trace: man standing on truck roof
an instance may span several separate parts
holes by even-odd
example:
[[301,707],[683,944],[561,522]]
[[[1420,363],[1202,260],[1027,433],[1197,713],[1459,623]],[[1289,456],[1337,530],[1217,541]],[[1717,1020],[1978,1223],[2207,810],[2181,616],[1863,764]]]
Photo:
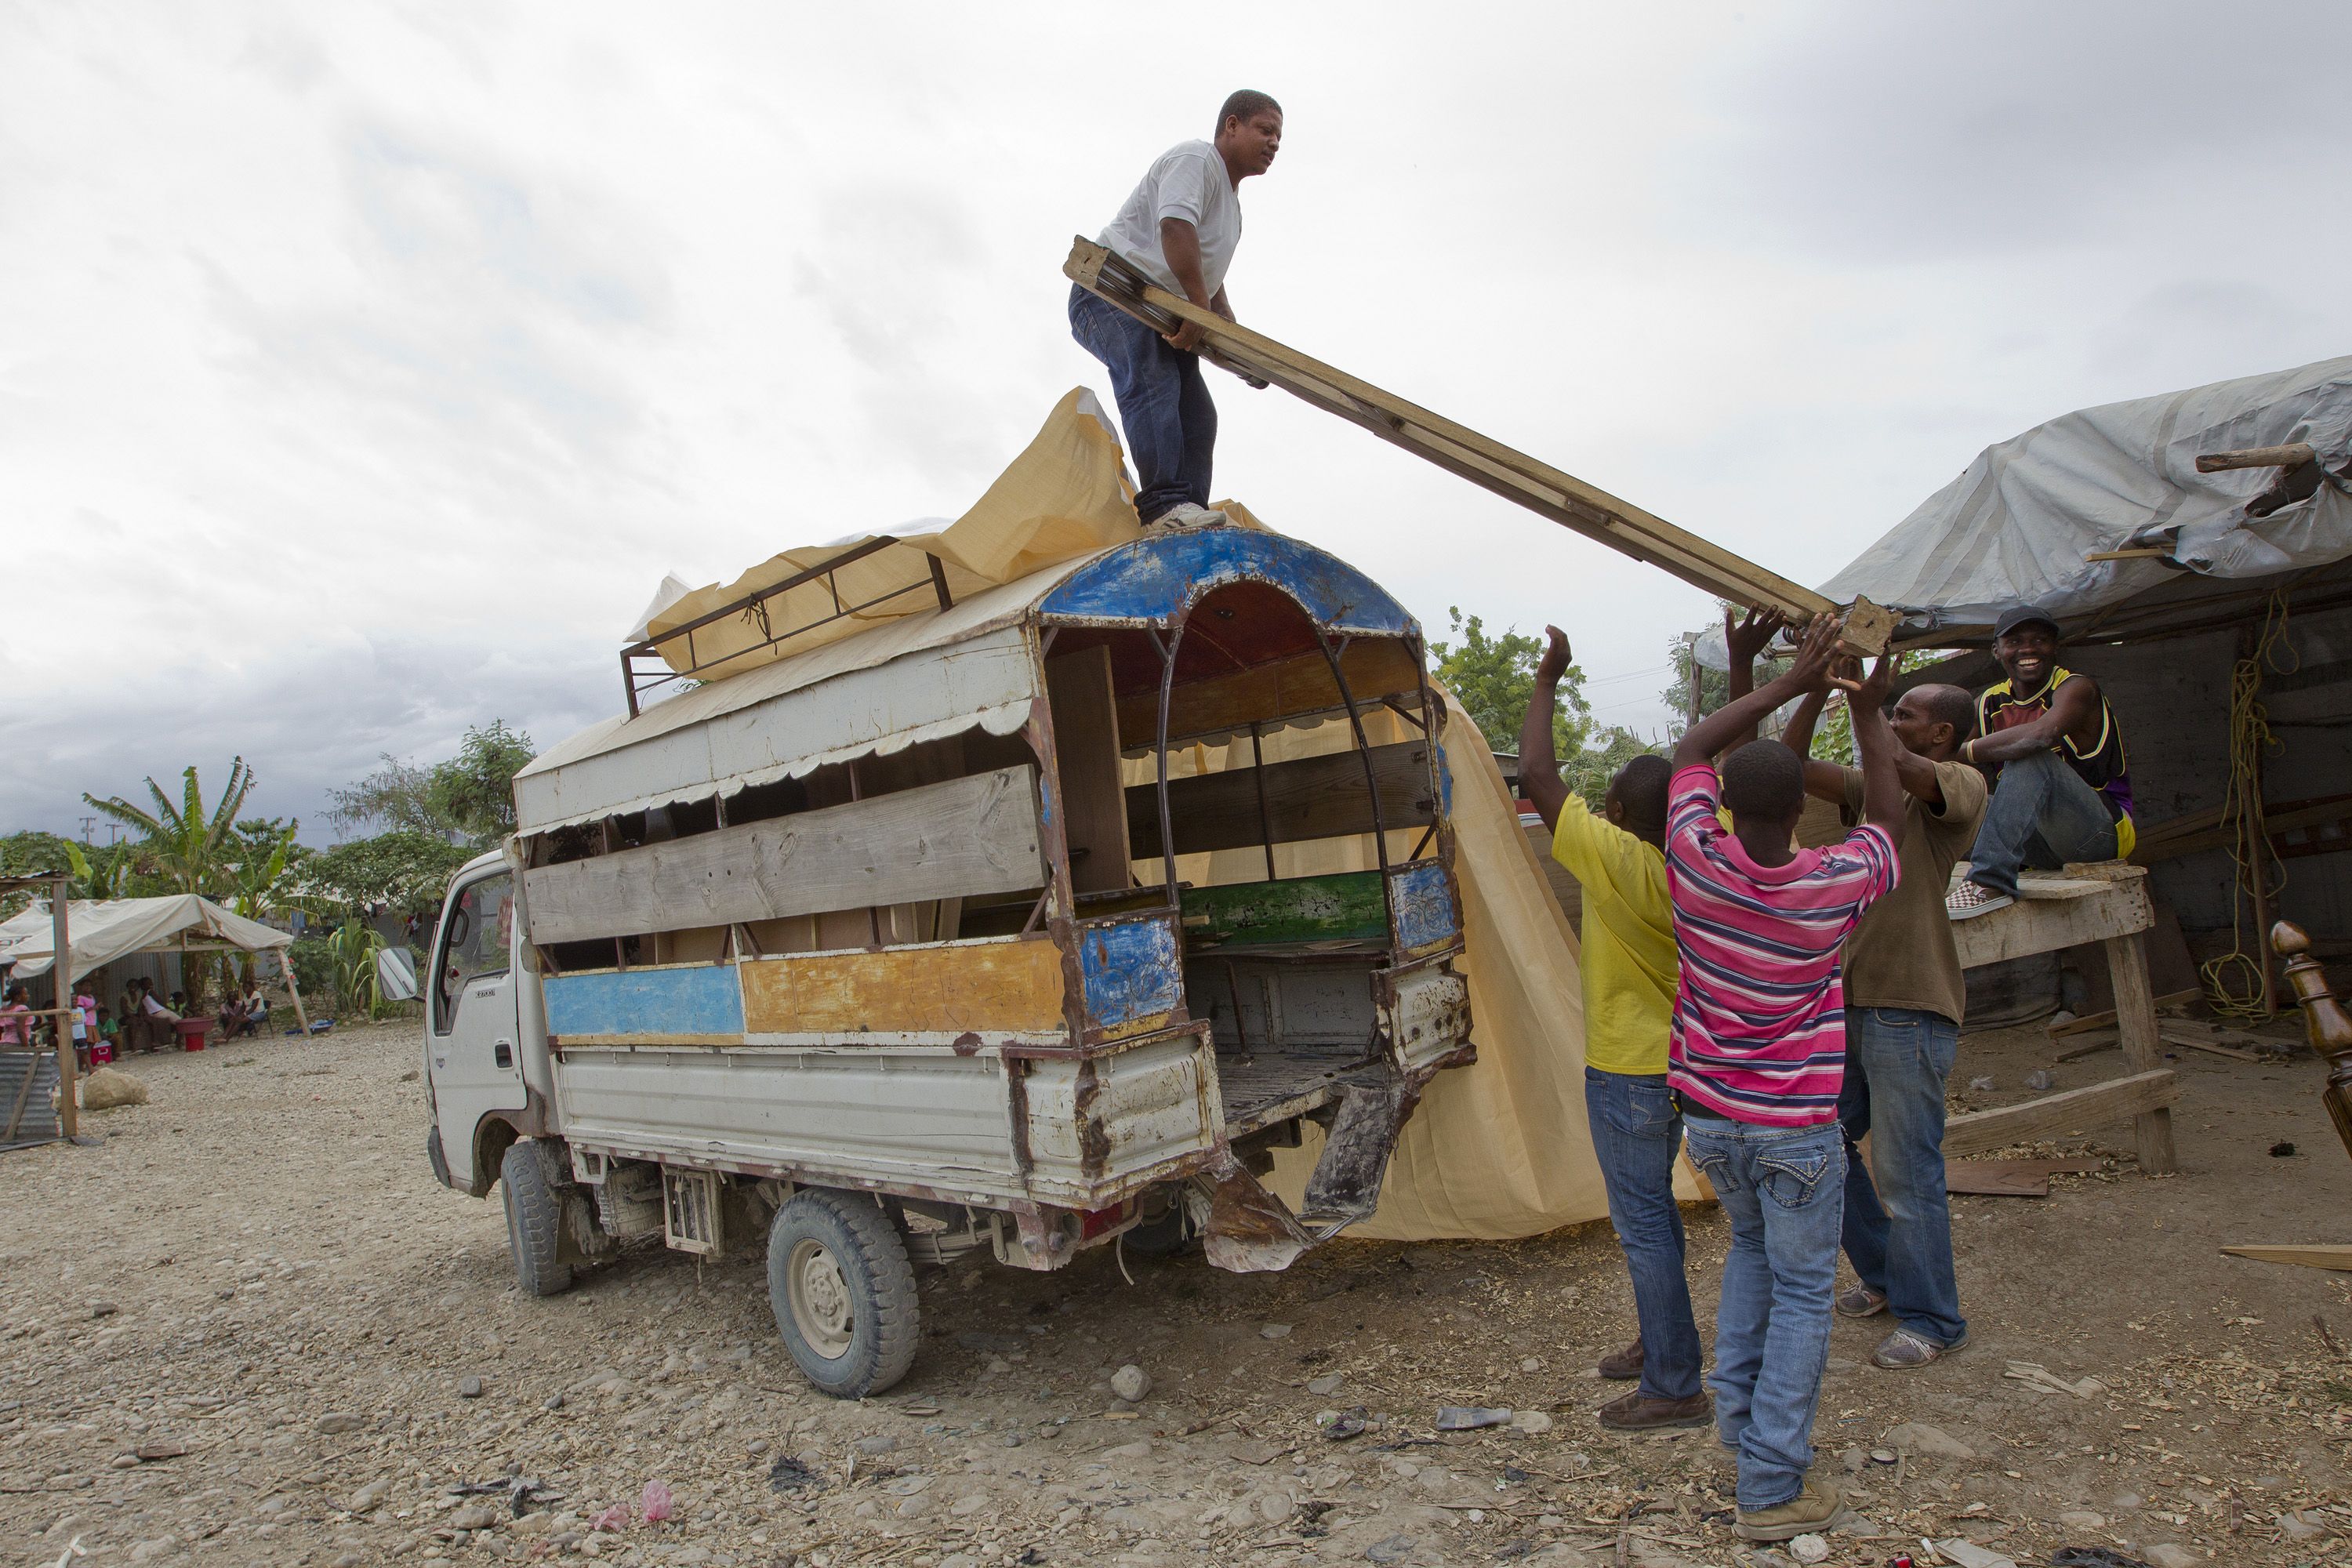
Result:
[[[1219,113],[1213,140],[1183,142],[1157,159],[1097,240],[1141,269],[1156,285],[1229,321],[1235,320],[1223,282],[1243,228],[1238,187],[1243,179],[1267,172],[1279,148],[1284,122],[1280,106],[1266,93],[1244,89],[1228,97]],[[1074,284],[1067,309],[1075,339],[1108,369],[1138,481],[1137,509],[1142,522],[1181,528],[1224,521],[1207,508],[1217,418],[1196,352],[1203,334],[1194,322],[1165,336]]]
[[1977,736],[1963,746],[1960,759],[1986,771],[1992,782],[1990,801],[1971,852],[1969,874],[1947,900],[1950,919],[1972,919],[2014,902],[2021,867],[2056,870],[2067,863],[2128,858],[2136,844],[2130,784],[2121,730],[2095,679],[2057,664],[2060,631],[2055,616],[2034,605],[2018,605],[2003,612],[1996,621],[1993,651],[2008,678],[1977,696]]

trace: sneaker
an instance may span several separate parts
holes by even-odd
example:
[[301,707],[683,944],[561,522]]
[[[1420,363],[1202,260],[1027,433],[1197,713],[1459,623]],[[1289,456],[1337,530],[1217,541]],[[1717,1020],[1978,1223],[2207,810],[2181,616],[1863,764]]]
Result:
[[1887,1306],[1886,1297],[1863,1284],[1857,1284],[1835,1297],[1834,1307],[1839,1315],[1858,1319],[1867,1318],[1885,1311]]
[[1639,1378],[1644,1364],[1644,1352],[1642,1342],[1638,1338],[1625,1347],[1609,1352],[1601,1357],[1596,1365],[1599,1374],[1605,1379],[1623,1381]]
[[1209,527],[1228,525],[1231,520],[1226,513],[1189,502],[1181,502],[1154,519],[1147,525],[1172,531],[1183,531]]
[[1754,1542],[1781,1542],[1799,1535],[1832,1529],[1847,1512],[1837,1489],[1832,1483],[1807,1480],[1799,1494],[1784,1502],[1763,1510],[1738,1509],[1733,1532],[1740,1539]]
[[1965,1348],[1969,1342],[1965,1332],[1955,1342],[1941,1345],[1906,1327],[1891,1332],[1874,1352],[1871,1362],[1881,1368],[1902,1370],[1921,1367]]
[[2015,902],[2013,896],[1997,892],[1974,882],[1963,880],[1948,894],[1946,904],[1948,920],[1956,921],[1970,919],[2007,907]]
[[1713,1425],[1712,1398],[1703,1390],[1685,1399],[1671,1400],[1644,1396],[1637,1388],[1601,1406],[1598,1413],[1599,1425],[1610,1430],[1633,1432]]

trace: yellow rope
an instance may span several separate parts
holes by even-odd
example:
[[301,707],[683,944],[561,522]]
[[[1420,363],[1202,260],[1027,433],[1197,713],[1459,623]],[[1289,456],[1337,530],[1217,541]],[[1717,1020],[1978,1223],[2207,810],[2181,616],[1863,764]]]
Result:
[[2220,1016],[2246,1019],[2264,1017],[2262,958],[2269,933],[2255,931],[2250,952],[2245,924],[2258,887],[2273,907],[2287,878],[2269,844],[2261,784],[2261,760],[2284,747],[2271,731],[2261,695],[2263,666],[2284,674],[2294,667],[2282,659],[2294,658],[2286,638],[2290,605],[2284,590],[2273,592],[2252,649],[2232,666],[2229,723],[2230,777],[2221,820],[2232,829],[2230,851],[2235,870],[2231,949],[2200,966],[2210,1006]]

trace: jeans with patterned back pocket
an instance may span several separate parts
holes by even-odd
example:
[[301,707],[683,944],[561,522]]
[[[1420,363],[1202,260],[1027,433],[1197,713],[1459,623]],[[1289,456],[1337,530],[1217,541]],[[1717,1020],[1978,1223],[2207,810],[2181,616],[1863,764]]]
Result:
[[1713,1186],[1734,1234],[1723,1274],[1712,1378],[1719,1438],[1738,1453],[1738,1506],[1751,1512],[1787,1502],[1801,1491],[1813,1458],[1811,1429],[1828,1355],[1844,1189],[1845,1152],[1837,1121],[1795,1128],[1757,1126],[1693,1113],[1685,1119],[1690,1157]]
[[1675,1159],[1682,1139],[1682,1118],[1664,1075],[1620,1074],[1587,1066],[1585,1079],[1589,1125],[1605,1187],[1612,1225],[1628,1263],[1644,1355],[1639,1392],[1651,1398],[1681,1401],[1699,1394],[1703,1355],[1686,1279],[1685,1230],[1673,1186]]

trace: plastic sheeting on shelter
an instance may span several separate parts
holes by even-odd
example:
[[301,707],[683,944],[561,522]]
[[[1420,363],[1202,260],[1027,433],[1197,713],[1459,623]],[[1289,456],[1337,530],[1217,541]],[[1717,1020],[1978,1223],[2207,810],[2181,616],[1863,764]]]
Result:
[[[116,900],[71,900],[68,906],[68,940],[76,980],[125,955],[146,951],[178,951],[184,942],[224,943],[249,952],[287,948],[294,937],[238,915],[197,894],[180,894]],[[55,959],[51,914],[47,904],[41,901],[0,924],[0,963],[13,963],[12,979],[27,979],[48,973]]]

